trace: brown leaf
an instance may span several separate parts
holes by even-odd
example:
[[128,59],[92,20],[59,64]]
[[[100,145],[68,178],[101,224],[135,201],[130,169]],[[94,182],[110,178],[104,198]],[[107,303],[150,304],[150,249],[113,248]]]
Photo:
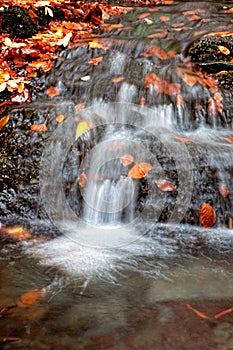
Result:
[[163,60],[168,59],[172,57],[176,56],[176,52],[174,51],[170,51],[166,52],[160,47],[155,45],[151,45],[153,46],[148,47],[146,51],[141,53],[140,55],[145,57],[149,57],[156,56],[160,59]]
[[17,306],[22,307],[29,307],[31,306],[37,302],[45,295],[45,291],[43,290],[33,289],[35,290],[31,290],[21,295],[21,296],[16,302]]
[[152,168],[152,167],[149,163],[143,162],[142,163],[138,163],[133,166],[128,173],[128,176],[135,179],[141,179],[145,177]]
[[216,215],[215,211],[212,206],[206,203],[204,203],[201,205],[200,212],[200,221],[203,227],[208,228],[212,227],[215,224],[216,220]]
[[160,179],[155,182],[159,189],[164,192],[172,192],[175,188],[173,184],[169,181],[164,179]]
[[78,183],[81,188],[84,188],[86,186],[88,179],[86,174],[85,173],[81,173],[78,179]]
[[219,187],[219,193],[220,193],[222,197],[226,198],[229,194],[229,189],[227,185],[225,184],[220,184]]
[[134,161],[134,157],[132,155],[128,154],[123,154],[125,155],[121,156],[120,161],[123,166],[127,166],[129,165]]
[[2,130],[4,126],[8,123],[9,119],[9,116],[5,116],[1,118],[0,121],[0,130]]
[[12,238],[18,240],[26,240],[32,238],[32,236],[31,232],[25,229],[21,226],[13,226],[11,227],[4,227],[0,230],[0,234],[8,235]]
[[170,19],[170,17],[166,16],[160,16],[160,20],[164,22],[171,20]]
[[53,86],[52,86],[46,90],[46,94],[50,97],[52,98],[56,96],[59,96],[60,94],[60,92],[57,87]]
[[180,93],[181,86],[180,84],[172,83],[168,83],[168,82],[164,80],[159,78],[155,73],[147,73],[145,77],[145,87],[148,88],[153,87],[155,93],[164,93],[170,96],[175,95]]
[[118,76],[120,77],[113,78],[112,81],[113,83],[117,83],[123,81],[125,78],[122,76]]
[[33,131],[39,132],[43,132],[47,131],[47,129],[46,124],[42,123],[43,124],[34,124],[30,126],[30,129]]
[[175,140],[176,139],[184,143],[194,142],[194,140],[192,139],[187,138],[178,136],[175,136]]
[[103,48],[103,46],[99,43],[95,41],[92,41],[87,44],[91,47],[89,48]]
[[13,94],[11,98],[11,101],[15,103],[18,103],[31,102],[31,100],[30,93],[28,89],[24,88],[23,92],[21,93]]
[[225,139],[230,143],[233,143],[233,136],[229,135],[231,136],[227,136]]
[[59,123],[61,123],[64,119],[65,118],[63,114],[61,114],[56,117],[56,121]]

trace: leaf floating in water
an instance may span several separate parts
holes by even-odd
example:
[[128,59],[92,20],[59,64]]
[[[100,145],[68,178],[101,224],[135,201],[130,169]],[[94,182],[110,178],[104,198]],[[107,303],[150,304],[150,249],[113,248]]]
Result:
[[77,126],[75,139],[78,139],[89,127],[89,126],[88,122],[82,121],[83,122],[79,122],[78,126]]
[[204,203],[201,205],[200,214],[200,221],[203,227],[208,228],[212,227],[215,224],[216,220],[216,215],[215,211],[212,206],[206,203]]
[[133,161],[134,163],[134,158],[133,156],[129,154],[124,154],[126,155],[121,156],[120,161],[123,166],[127,166],[131,164]]
[[175,140],[176,138],[179,142],[180,141],[184,143],[188,143],[193,142],[195,141],[192,139],[187,138],[178,136],[175,136]]
[[175,188],[173,184],[169,181],[164,179],[160,179],[156,181],[156,184],[161,191],[166,192],[171,192],[176,189]]
[[113,78],[112,81],[113,83],[117,83],[123,81],[125,78],[122,76],[118,76],[120,77]]
[[62,115],[58,115],[56,118],[56,121],[59,123],[61,123],[64,119],[65,118],[64,115],[60,114]]
[[222,197],[226,198],[229,194],[229,189],[227,185],[225,184],[220,184],[219,187],[219,193],[220,193]]
[[78,179],[78,183],[81,188],[84,188],[86,186],[88,179],[86,174],[85,173],[81,173]]
[[207,315],[191,306],[190,304],[186,304],[187,309],[191,310],[193,312],[199,317],[203,319],[209,319],[209,317]]
[[45,291],[43,290],[33,289],[35,290],[31,290],[21,295],[21,296],[16,302],[17,306],[22,307],[29,307],[31,306],[37,302],[45,295]]
[[0,234],[8,235],[14,239],[17,240],[24,240],[31,239],[32,237],[32,236],[31,232],[30,232],[22,227],[23,226],[14,226],[12,227],[4,227],[0,230]]
[[216,319],[217,319],[229,313],[233,312],[233,308],[228,308],[230,309],[227,309],[219,313],[214,316],[215,318]]
[[42,123],[43,124],[34,124],[30,126],[30,128],[32,131],[43,132],[47,131],[47,129],[46,124]]
[[53,86],[50,87],[50,88],[46,90],[46,94],[50,97],[52,98],[56,96],[59,96],[60,94],[60,92],[57,87]]
[[8,123],[9,119],[9,116],[5,116],[1,118],[0,121],[0,130],[2,130],[4,126]]
[[145,177],[152,168],[151,164],[144,162],[140,163],[138,163],[133,166],[128,173],[128,176],[135,179],[141,179]]

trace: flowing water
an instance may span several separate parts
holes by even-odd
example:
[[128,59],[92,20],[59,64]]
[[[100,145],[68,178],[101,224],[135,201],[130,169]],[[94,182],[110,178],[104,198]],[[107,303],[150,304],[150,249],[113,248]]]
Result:
[[[62,94],[53,101],[52,113],[63,112],[66,118],[49,136],[45,143],[40,162],[40,195],[38,200],[45,211],[28,209],[28,218],[35,218],[28,223],[22,195],[17,197],[17,204],[24,215],[7,212],[7,225],[22,223],[38,236],[48,237],[46,241],[31,240],[18,244],[7,242],[0,245],[1,285],[0,298],[2,307],[12,306],[7,313],[3,312],[0,340],[5,349],[197,349],[233,349],[232,313],[219,321],[213,315],[232,306],[233,190],[232,96],[230,91],[216,88],[214,81],[198,71],[194,73],[186,52],[192,42],[205,34],[217,31],[232,31],[233,26],[228,3],[202,2],[176,2],[172,5],[133,7],[129,13],[111,20],[103,34],[97,37],[99,48],[93,49],[82,43],[76,47],[62,52],[47,78],[47,86],[56,85]],[[216,214],[216,222],[211,228],[204,228],[200,223],[200,208],[203,203],[211,204]],[[35,288],[44,291],[39,303],[23,306],[17,301],[20,295]],[[133,166],[142,163],[149,165],[148,174],[136,177],[127,176]],[[207,315],[209,319],[200,319],[190,308],[190,304]],[[44,97],[35,106],[46,109],[50,102]],[[99,56],[103,57],[101,63],[93,67],[88,60]],[[86,109],[79,109],[74,106],[85,102]],[[124,164],[124,155],[130,155],[130,161]],[[187,76],[192,77],[196,83],[187,82]],[[166,188],[160,187],[161,181],[165,181]]]

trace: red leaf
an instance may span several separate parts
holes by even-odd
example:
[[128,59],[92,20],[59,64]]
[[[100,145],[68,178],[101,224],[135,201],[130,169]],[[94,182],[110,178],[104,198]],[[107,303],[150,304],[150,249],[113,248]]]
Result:
[[125,78],[122,76],[118,76],[120,77],[113,78],[112,81],[113,83],[117,83],[124,80]]
[[229,313],[233,312],[233,308],[228,308],[230,309],[227,309],[215,315],[214,317],[217,319]]
[[172,83],[168,83],[168,82],[164,80],[159,78],[155,73],[147,73],[145,77],[145,87],[148,88],[153,87],[155,93],[164,93],[170,96],[175,95],[180,93],[181,86],[180,84]]
[[96,58],[91,58],[89,59],[89,63],[93,63],[95,66],[99,64],[103,59],[103,56],[100,56]]
[[155,45],[151,45],[153,46],[148,47],[146,51],[141,53],[141,56],[148,57],[156,56],[162,60],[171,58],[172,57],[176,56],[176,52],[174,51],[170,51],[166,52],[160,47]]
[[128,173],[128,176],[135,179],[141,179],[145,177],[152,168],[152,166],[148,163],[144,163],[138,163],[133,166]]
[[201,205],[200,214],[200,221],[203,227],[208,228],[212,227],[215,224],[216,220],[216,215],[215,211],[212,206],[206,203],[204,203]]
[[175,188],[173,184],[169,181],[164,179],[160,179],[156,181],[156,184],[161,191],[166,192],[172,192]]

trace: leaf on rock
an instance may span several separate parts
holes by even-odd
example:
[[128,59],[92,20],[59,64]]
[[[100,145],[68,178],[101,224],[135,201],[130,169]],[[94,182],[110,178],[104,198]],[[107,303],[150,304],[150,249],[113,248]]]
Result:
[[221,53],[225,55],[229,55],[230,54],[230,50],[227,48],[223,46],[219,45],[218,48],[220,52]]
[[124,154],[124,155],[120,157],[120,161],[123,166],[127,166],[134,162],[134,157],[130,154]]
[[46,94],[50,97],[52,98],[56,96],[59,96],[60,94],[60,92],[57,87],[53,86],[52,86],[46,90]]
[[140,163],[138,163],[133,166],[129,171],[128,174],[128,176],[134,179],[141,179],[145,177],[152,168],[151,164],[144,162]]
[[76,134],[75,139],[78,139],[89,127],[89,126],[88,122],[84,121],[81,122],[80,121],[76,129]]
[[0,234],[7,235],[8,235],[12,238],[18,240],[26,240],[32,238],[32,236],[31,232],[25,229],[21,226],[14,226],[10,227],[4,227],[0,230]]
[[176,102],[176,106],[179,106],[184,104],[184,100],[182,96],[183,95],[177,95]]
[[229,143],[233,143],[233,135],[231,136],[232,135],[228,136],[225,138]]
[[145,77],[145,87],[148,88],[153,87],[154,92],[157,93],[164,93],[170,96],[175,95],[180,93],[181,86],[180,84],[172,83],[168,83],[168,82],[164,80],[159,78],[155,73],[147,73]]
[[43,132],[47,131],[47,127],[46,124],[42,123],[43,124],[34,124],[30,126],[30,129],[33,131],[39,132]]
[[161,191],[166,192],[171,192],[175,190],[175,186],[169,181],[164,179],[160,179],[156,181],[156,184]]
[[120,77],[113,78],[112,81],[113,83],[117,83],[123,81],[125,78],[122,76],[118,76]]
[[92,41],[87,44],[91,47],[90,48],[96,49],[94,48],[103,48],[103,46],[99,43],[95,41]]
[[199,317],[203,319],[209,319],[209,317],[207,315],[191,306],[190,304],[186,304],[187,309],[191,310],[193,312]]
[[215,211],[212,206],[206,203],[204,203],[201,205],[200,212],[200,221],[203,227],[208,228],[212,227],[215,224],[216,220],[216,215]]
[[61,114],[56,117],[56,121],[59,123],[61,123],[65,118],[63,114]]
[[88,179],[86,174],[85,173],[81,173],[78,179],[78,183],[81,188],[84,188],[87,184]]
[[33,305],[41,299],[45,295],[45,291],[43,290],[33,289],[35,290],[31,290],[21,295],[19,299],[17,299],[16,304],[20,307],[29,307]]
[[91,58],[89,59],[89,63],[93,63],[95,66],[99,64],[103,59],[103,56],[100,56],[96,58]]
[[0,130],[2,130],[4,126],[8,123],[9,119],[9,116],[5,116],[1,118],[0,121]]
[[176,138],[179,142],[180,141],[184,143],[186,143],[195,142],[193,141],[195,140],[184,137],[179,136],[175,136],[175,140]]
[[219,187],[219,193],[220,193],[222,197],[226,198],[229,194],[229,189],[227,185],[225,184],[220,184]]
[[160,59],[163,60],[168,59],[172,57],[176,56],[176,52],[174,51],[170,51],[166,52],[160,47],[155,45],[151,45],[153,46],[148,47],[146,51],[141,53],[140,55],[144,57],[149,57],[156,56]]

